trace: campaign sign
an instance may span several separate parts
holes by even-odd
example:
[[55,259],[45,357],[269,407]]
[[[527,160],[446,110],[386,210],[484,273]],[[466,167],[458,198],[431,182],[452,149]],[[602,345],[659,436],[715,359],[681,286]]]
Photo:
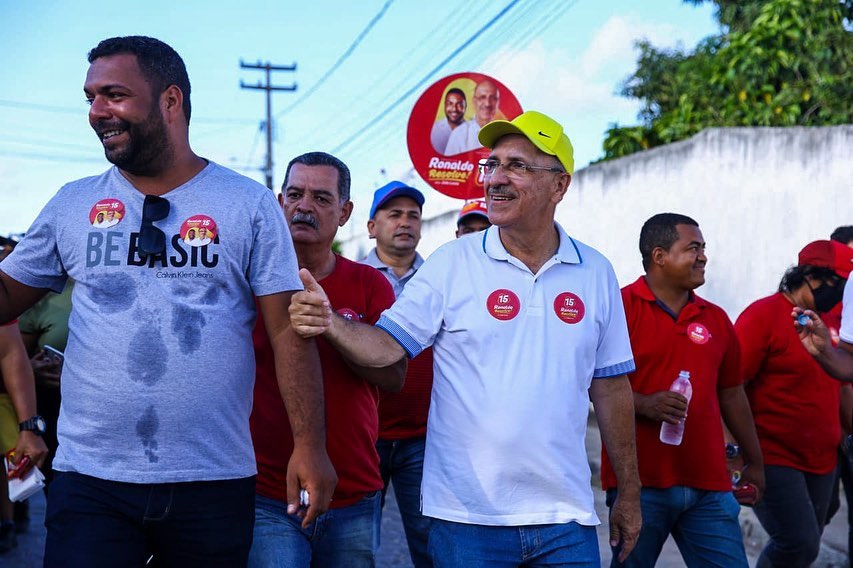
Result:
[[430,186],[448,196],[461,199],[483,198],[483,179],[477,164],[479,160],[488,157],[490,151],[482,147],[477,138],[480,128],[493,120],[512,120],[523,112],[517,99],[500,81],[483,74],[470,72],[451,75],[443,78],[431,85],[416,102],[408,122],[407,141],[409,152],[415,169]]

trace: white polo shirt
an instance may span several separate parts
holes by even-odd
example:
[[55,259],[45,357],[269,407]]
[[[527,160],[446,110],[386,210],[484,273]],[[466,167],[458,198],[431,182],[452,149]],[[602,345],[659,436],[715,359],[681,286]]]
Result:
[[635,370],[619,287],[610,262],[597,251],[569,237],[557,224],[560,240],[558,252],[535,274],[505,250],[496,227],[449,242],[432,254],[408,284],[394,305],[376,323],[390,334],[413,356],[433,344],[435,364],[422,487],[422,508],[425,515],[463,523],[508,526],[571,522],[587,525],[599,524],[594,508],[589,469],[584,442],[589,405],[588,389],[594,377],[604,379]]

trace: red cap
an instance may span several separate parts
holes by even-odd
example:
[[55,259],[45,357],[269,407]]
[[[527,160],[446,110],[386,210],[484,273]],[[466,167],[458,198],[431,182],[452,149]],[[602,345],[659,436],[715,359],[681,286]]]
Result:
[[479,200],[467,202],[462,208],[457,219],[457,224],[463,221],[463,219],[473,215],[480,215],[488,220],[488,208],[484,201]]
[[798,256],[798,265],[802,266],[806,265],[827,268],[831,269],[843,279],[847,279],[853,269],[853,249],[843,244],[834,241],[824,240],[819,240],[808,244],[801,250]]

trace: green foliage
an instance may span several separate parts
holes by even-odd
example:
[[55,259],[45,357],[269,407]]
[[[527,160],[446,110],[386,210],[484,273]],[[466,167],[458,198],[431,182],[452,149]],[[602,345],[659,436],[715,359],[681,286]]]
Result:
[[[853,118],[853,34],[844,28],[853,16],[853,0],[758,0],[746,1],[712,0],[717,6],[717,17],[725,32],[702,41],[692,52],[658,49],[647,42],[639,42],[640,54],[637,71],[623,84],[622,95],[642,100],[639,126],[621,127],[615,124],[608,130],[604,144],[605,160],[690,137],[705,128],[715,126],[815,126],[851,123]],[[697,5],[704,0],[687,0]]]

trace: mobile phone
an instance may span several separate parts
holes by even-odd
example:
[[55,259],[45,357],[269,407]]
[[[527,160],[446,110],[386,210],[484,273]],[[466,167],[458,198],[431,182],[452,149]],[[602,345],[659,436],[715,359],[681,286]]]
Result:
[[736,499],[741,505],[750,506],[755,504],[757,496],[757,492],[756,487],[748,483],[746,483],[741,486],[733,488],[733,492]]
[[44,345],[43,349],[46,354],[48,359],[52,362],[61,365],[64,361],[64,352],[60,351],[49,345]]

